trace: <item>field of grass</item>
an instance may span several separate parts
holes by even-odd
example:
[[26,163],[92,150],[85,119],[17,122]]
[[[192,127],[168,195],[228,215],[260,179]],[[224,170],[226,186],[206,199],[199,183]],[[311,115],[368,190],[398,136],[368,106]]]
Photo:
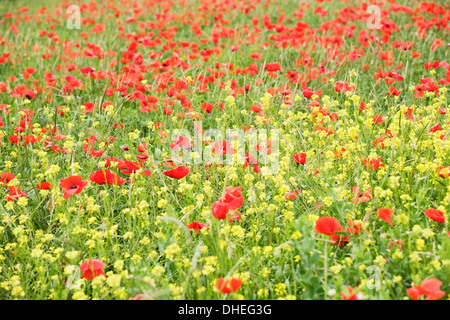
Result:
[[5,0],[0,3],[0,300],[25,299],[255,299],[337,300],[350,299],[450,299],[450,93],[450,6],[448,1],[266,0],[120,0],[44,1]]

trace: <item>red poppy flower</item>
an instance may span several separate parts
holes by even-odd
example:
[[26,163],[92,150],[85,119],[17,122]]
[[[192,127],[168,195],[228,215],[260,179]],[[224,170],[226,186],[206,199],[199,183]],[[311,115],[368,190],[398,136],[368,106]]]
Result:
[[23,143],[20,142],[21,137],[16,135],[11,135],[10,137],[9,135],[9,140],[11,143],[19,145]]
[[393,224],[391,218],[394,212],[394,210],[387,208],[380,208],[377,213],[377,216],[389,223],[392,227]]
[[302,91],[304,92],[303,93],[304,97],[311,99],[313,95],[317,95],[320,99],[321,96],[322,89],[321,91],[321,89],[316,92],[315,92],[311,90],[306,89]]
[[353,203],[357,203],[364,202],[371,200],[372,189],[368,189],[361,197],[360,194],[360,190],[358,187],[354,186],[352,189],[354,193],[355,197],[351,199],[352,204]]
[[230,215],[229,216],[228,220],[230,224],[234,221],[240,221],[241,219],[241,215],[239,211],[237,210],[236,210]]
[[82,273],[81,277],[88,280],[92,280],[92,279],[101,275],[105,276],[103,270],[101,269],[107,265],[101,261],[97,259],[88,259],[81,265],[79,267],[82,272]]
[[271,140],[267,140],[266,143],[262,142],[258,143],[253,149],[261,153],[268,154],[272,154],[273,151],[272,150],[270,147],[271,147],[273,143]]
[[440,223],[445,223],[444,214],[442,211],[436,209],[430,208],[431,209],[426,209],[424,212],[427,217],[431,219]]
[[71,195],[81,193],[83,189],[87,186],[88,182],[87,180],[83,181],[81,176],[75,175],[76,176],[71,176],[65,179],[61,179],[61,188],[65,190],[64,195],[64,199],[68,199]]
[[264,68],[269,72],[273,72],[281,70],[281,65],[278,63],[267,63],[269,64],[265,64]]
[[344,246],[345,244],[349,243],[349,240],[347,236],[339,234],[332,234],[330,240],[331,238],[331,243],[334,245]]
[[138,145],[137,148],[138,152],[143,152],[147,150],[147,145],[145,142],[144,144]]
[[216,288],[223,293],[227,293],[228,294],[236,291],[240,288],[242,284],[242,280],[233,277],[230,279],[219,278],[217,284],[216,283]]
[[346,231],[351,234],[356,235],[362,231],[364,231],[364,230],[361,223],[355,223],[355,222],[351,220],[347,220],[349,227],[346,227]]
[[435,125],[430,128],[429,133],[433,133],[439,131],[443,130],[442,129],[440,125],[438,124],[440,123],[436,123]]
[[253,53],[250,55],[250,58],[257,60],[259,60],[260,61],[262,57],[262,54],[261,54],[257,52]]
[[363,162],[364,166],[370,171],[372,170],[376,170],[381,167],[383,167],[386,165],[381,163],[381,157],[379,157],[375,159],[364,159]]
[[376,124],[382,124],[384,120],[383,117],[383,115],[374,115],[373,118],[373,123]]
[[208,225],[203,223],[195,222],[193,222],[188,225],[187,224],[188,229],[195,229],[195,235],[197,235],[198,234],[199,230],[204,228],[209,229]]
[[403,77],[401,75],[394,71],[390,71],[388,74],[388,76],[393,78],[397,81],[402,81],[403,79]]
[[433,278],[431,279],[427,279],[422,281],[422,292],[427,296],[426,300],[436,300],[442,298],[445,294],[445,292],[440,290],[442,283],[440,280]]
[[296,163],[299,164],[304,165],[306,161],[307,154],[305,153],[300,153],[298,154],[294,154],[293,157]]
[[431,47],[431,50],[434,51],[436,47],[443,47],[444,43],[441,39],[434,39],[434,41]]
[[382,148],[386,148],[386,144],[385,146],[384,142],[386,139],[386,137],[378,137],[380,138],[376,138],[372,143],[374,148],[378,147]]
[[48,190],[52,188],[54,186],[51,183],[47,182],[43,182],[39,183],[36,187],[36,189],[41,190]]
[[349,293],[347,293],[343,291],[341,292],[341,296],[343,300],[362,300],[357,296],[358,290],[354,289],[351,287],[347,287],[346,290]]
[[249,152],[247,150],[246,155],[246,157],[244,157],[245,162],[243,166],[243,170],[244,169],[250,164],[254,166],[254,171],[255,173],[259,173],[260,172],[260,168],[259,168],[257,159],[253,157],[249,156]]
[[180,179],[188,175],[189,173],[189,167],[185,166],[179,166],[171,170],[169,170],[163,171],[163,174],[169,177],[177,179]]
[[341,148],[334,151],[334,154],[336,158],[339,158],[343,156],[344,152],[348,151],[343,147],[341,147]]
[[9,195],[4,198],[9,202],[13,202],[16,198],[17,199],[21,197],[27,197],[28,195],[20,190],[20,186],[14,187],[16,186],[9,186]]
[[149,177],[151,177],[152,174],[150,170],[143,170],[141,174],[142,175]]
[[226,155],[227,153],[234,154],[235,154],[235,149],[231,147],[231,142],[224,140],[220,140],[222,141],[217,141],[214,145],[212,149],[213,152],[217,154]]
[[250,108],[251,113],[252,112],[254,112],[258,113],[262,111],[262,105],[252,105]]
[[332,217],[321,217],[316,221],[315,226],[315,231],[320,234],[332,235],[336,232],[340,232],[343,228],[340,224],[338,220]]
[[24,139],[27,145],[28,144],[32,144],[36,143],[38,139],[36,139],[36,137],[32,135],[26,135],[25,137],[24,135]]
[[84,108],[83,112],[84,114],[89,113],[93,113],[96,106],[95,104],[90,102],[88,102],[84,103],[85,110]]
[[410,298],[414,300],[418,300],[422,295],[426,295],[426,300],[437,300],[445,296],[445,292],[440,289],[442,283],[440,280],[433,278],[427,279],[422,281],[421,285],[413,284],[413,288],[408,288],[407,293],[410,297]]
[[90,148],[90,153],[91,157],[101,157],[104,153],[104,149],[101,149],[97,151],[96,152],[94,148]]
[[396,88],[393,86],[391,86],[387,94],[388,97],[389,95],[389,97],[393,95],[398,96],[401,94],[401,91],[400,91]]
[[140,169],[145,167],[144,166],[136,162],[126,161],[120,160],[118,159],[114,161],[118,161],[119,163],[117,166],[118,169],[123,169],[121,172],[124,174],[129,174],[134,173]]
[[204,102],[206,103],[202,103],[201,108],[202,109],[203,109],[205,113],[211,113],[214,108],[214,105],[210,103]]
[[355,88],[354,86],[350,86],[347,82],[343,81],[337,81],[334,86],[333,89],[337,92],[342,92],[344,93],[350,90],[355,90]]
[[413,288],[409,288],[407,289],[407,293],[411,299],[416,300],[418,300],[422,294],[421,291],[421,287],[417,285],[415,285],[415,283]]
[[192,149],[191,148],[191,144],[190,141],[188,137],[180,136],[175,139],[175,143],[169,145],[174,150],[178,150],[180,146],[185,149],[188,150]]
[[215,218],[220,220],[224,220],[226,217],[230,209],[227,203],[224,203],[220,201],[216,201],[218,202],[214,202],[211,208],[212,209],[212,213]]
[[146,154],[137,154],[136,156],[139,160],[139,162],[144,162],[148,159],[148,155]]
[[31,100],[35,98],[36,94],[36,92],[34,92],[34,91],[30,89],[26,89],[23,94],[23,97],[28,98],[26,99]]
[[220,202],[225,203],[227,204],[230,210],[235,210],[241,207],[243,203],[242,191],[242,187],[240,186],[238,187],[226,187],[226,191],[224,196],[219,199]]
[[414,94],[414,97],[417,98],[423,97],[425,92],[426,86],[422,84],[419,84],[414,86],[414,90],[416,90]]
[[126,182],[126,180],[122,178],[117,174],[113,172],[110,170],[99,170],[91,174],[89,180],[98,184],[102,185],[106,183],[109,185],[120,185]]
[[4,184],[6,186],[8,186],[8,183],[15,178],[15,175],[11,173],[7,172],[2,172],[4,173],[0,174],[0,182]]
[[298,198],[298,194],[294,192],[287,192],[286,194],[285,192],[284,198],[291,200],[294,200]]

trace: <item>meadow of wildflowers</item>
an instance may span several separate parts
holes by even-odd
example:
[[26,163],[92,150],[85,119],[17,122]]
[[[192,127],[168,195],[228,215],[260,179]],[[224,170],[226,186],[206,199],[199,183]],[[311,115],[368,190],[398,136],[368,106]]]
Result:
[[450,299],[450,103],[450,5],[447,1],[359,0],[72,0],[4,0],[0,4],[0,299],[111,299],[354,300],[358,299],[431,300]]

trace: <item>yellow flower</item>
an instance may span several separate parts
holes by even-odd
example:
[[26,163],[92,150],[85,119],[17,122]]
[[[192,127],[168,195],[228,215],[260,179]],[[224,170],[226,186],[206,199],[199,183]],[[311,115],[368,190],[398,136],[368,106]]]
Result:
[[160,266],[156,266],[152,269],[151,274],[156,277],[160,277],[165,271],[164,267]]
[[335,274],[338,274],[343,268],[343,266],[339,264],[335,265],[330,267],[330,271]]
[[374,259],[374,262],[378,267],[383,268],[386,263],[386,259],[383,256],[379,255]]
[[422,228],[418,225],[414,225],[412,229],[413,234],[416,234],[417,235],[421,233],[422,232]]
[[17,201],[17,204],[22,207],[26,207],[28,204],[28,199],[24,197],[20,197]]
[[269,293],[268,289],[261,288],[263,289],[259,289],[257,293],[257,296],[261,298],[267,297]]
[[432,237],[436,234],[431,230],[432,229],[426,228],[422,230],[422,234],[424,238],[425,237],[427,239]]
[[299,231],[293,231],[295,232],[291,235],[291,239],[295,240],[303,236],[302,235]]
[[422,260],[417,252],[414,252],[410,254],[409,257],[410,261],[413,262],[418,262]]
[[275,293],[280,296],[286,294],[287,286],[285,283],[279,283],[275,285]]
[[135,262],[135,264],[141,260],[141,256],[136,254],[132,256],[131,259],[134,264]]
[[401,259],[403,258],[403,254],[401,250],[399,249],[397,249],[392,256],[394,260],[395,259]]
[[90,298],[82,291],[77,291],[72,295],[72,299],[77,300],[87,300]]
[[416,239],[416,244],[417,250],[422,250],[425,244],[425,241],[422,239]]
[[106,283],[111,287],[115,288],[120,286],[121,279],[121,275],[115,274],[108,276],[107,280],[106,278]]
[[441,265],[439,261],[438,260],[434,260],[430,262],[430,263],[435,269],[439,271],[441,269]]
[[261,274],[263,278],[267,278],[270,274],[270,269],[266,267],[264,267],[260,273]]

